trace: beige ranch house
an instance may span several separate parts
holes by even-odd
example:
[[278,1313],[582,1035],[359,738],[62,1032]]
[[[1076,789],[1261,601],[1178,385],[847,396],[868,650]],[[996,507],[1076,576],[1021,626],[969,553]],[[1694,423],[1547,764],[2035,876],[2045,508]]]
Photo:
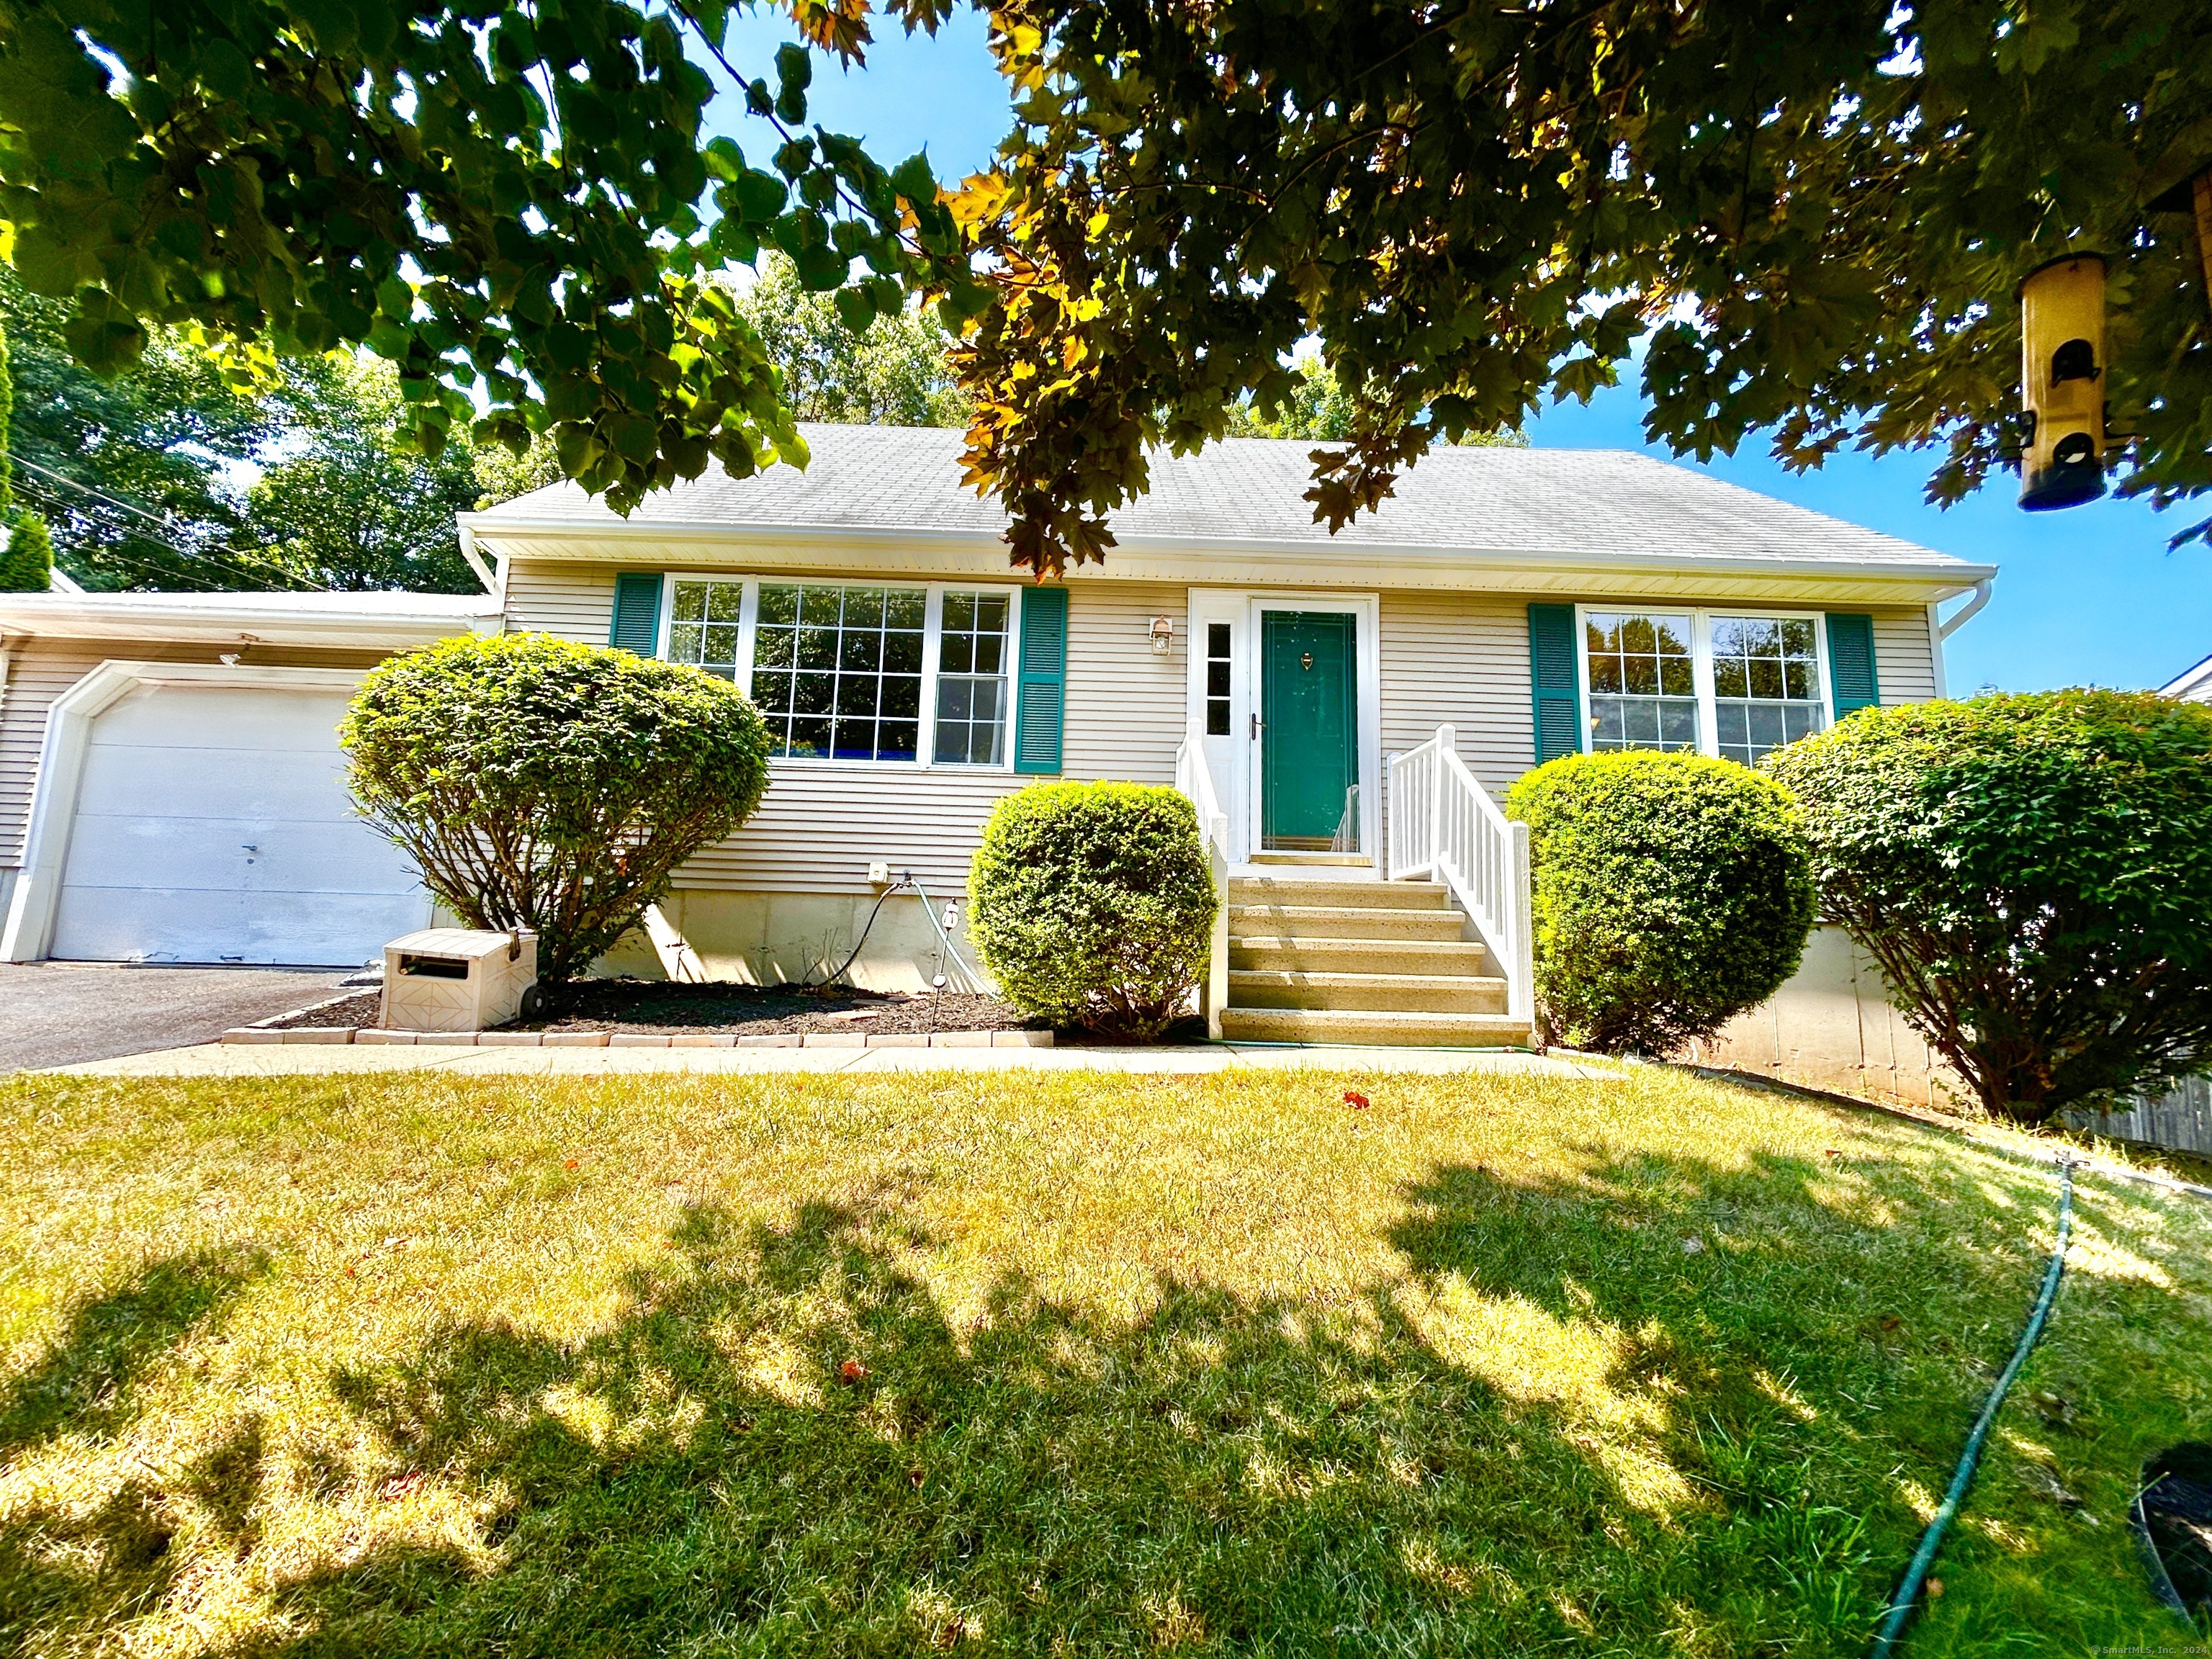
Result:
[[[716,473],[653,496],[627,520],[566,484],[460,520],[491,596],[15,596],[0,599],[9,679],[0,707],[0,881],[9,889],[4,956],[359,961],[423,912],[407,872],[348,816],[330,726],[350,682],[380,653],[467,629],[533,629],[696,665],[747,690],[775,733],[772,786],[757,818],[683,870],[653,932],[608,967],[768,981],[817,977],[858,939],[888,876],[916,881],[883,909],[853,975],[885,989],[960,980],[965,935],[941,928],[993,803],[1042,778],[1176,783],[1194,799],[1231,896],[1209,1011],[1231,1036],[1459,1042],[1525,1039],[1529,1015],[1525,848],[1496,804],[1528,767],[1573,749],[1692,749],[1747,762],[1858,707],[1942,695],[1942,635],[1979,605],[1996,572],[1629,453],[1469,448],[1437,452],[1401,477],[1395,497],[1333,538],[1309,516],[1307,443],[1237,440],[1153,464],[1148,496],[1115,516],[1109,560],[1043,586],[1008,570],[998,514],[959,485],[953,430],[813,427],[811,465],[738,482]],[[1937,606],[1973,594],[1947,623]]]

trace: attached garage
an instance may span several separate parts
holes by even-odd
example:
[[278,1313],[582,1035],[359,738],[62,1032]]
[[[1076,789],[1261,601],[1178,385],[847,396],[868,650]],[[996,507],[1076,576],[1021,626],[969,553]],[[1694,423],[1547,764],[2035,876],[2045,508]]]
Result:
[[428,924],[429,902],[408,859],[361,823],[350,808],[335,732],[352,686],[320,683],[332,671],[269,670],[290,683],[230,686],[166,680],[137,684],[90,722],[47,953],[54,958],[190,963],[357,964],[376,957],[385,940]]
[[[243,662],[244,649],[219,653],[216,661],[144,660],[111,655],[72,675],[40,710],[37,769],[0,942],[0,958],[202,963],[352,965],[375,959],[386,940],[429,924],[431,904],[410,862],[353,813],[335,730],[372,656],[359,650],[287,650],[277,662],[264,624],[249,637],[263,661]],[[360,625],[362,601],[411,600],[437,614],[408,633],[467,632],[472,602],[443,596],[336,595]],[[20,650],[10,696],[19,726],[36,655]],[[149,605],[155,596],[100,596],[117,607]]]

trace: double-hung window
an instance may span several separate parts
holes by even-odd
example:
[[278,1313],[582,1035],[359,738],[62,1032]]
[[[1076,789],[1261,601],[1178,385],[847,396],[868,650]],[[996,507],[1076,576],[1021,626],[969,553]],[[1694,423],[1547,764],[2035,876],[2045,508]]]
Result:
[[1802,614],[1585,607],[1580,612],[1580,654],[1591,750],[1698,750],[1750,764],[1776,748],[1823,728],[1827,704],[1820,633],[1816,617]]
[[697,665],[746,689],[768,725],[774,757],[993,768],[1006,766],[1018,592],[1012,588],[870,583],[830,583],[761,578],[672,576],[668,580],[664,654],[668,659]]

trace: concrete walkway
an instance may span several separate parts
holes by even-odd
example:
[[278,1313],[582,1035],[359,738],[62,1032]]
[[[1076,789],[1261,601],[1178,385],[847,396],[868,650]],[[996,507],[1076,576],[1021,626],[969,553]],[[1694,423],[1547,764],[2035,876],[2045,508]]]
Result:
[[84,1076],[248,1077],[441,1072],[445,1073],[591,1077],[660,1073],[877,1073],[894,1072],[1108,1071],[1158,1075],[1196,1075],[1254,1068],[1384,1073],[1518,1074],[1618,1082],[1623,1073],[1609,1066],[1527,1054],[1425,1048],[1219,1044],[1170,1048],[692,1049],[389,1047],[212,1044],[148,1053],[56,1069],[63,1074]]

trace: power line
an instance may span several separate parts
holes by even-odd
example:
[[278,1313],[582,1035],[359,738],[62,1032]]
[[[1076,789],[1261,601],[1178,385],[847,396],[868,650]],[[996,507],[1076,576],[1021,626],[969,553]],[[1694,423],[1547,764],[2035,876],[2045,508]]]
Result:
[[[9,451],[9,459],[21,466],[120,510],[130,513],[167,531],[169,527],[167,521],[132,503],[117,498]],[[309,591],[332,591],[276,563],[222,544],[215,544],[216,550],[242,562],[258,565]],[[142,537],[186,558],[198,558],[220,566],[208,553],[185,547],[161,537],[140,532]]]
[[[140,556],[135,557],[112,547],[99,547],[85,556],[102,562],[120,564],[165,580],[188,580],[198,576],[198,572],[189,568],[180,572]],[[18,488],[26,495],[60,514],[70,511],[69,503],[32,480],[18,480]],[[229,591],[203,580],[204,585],[186,586],[185,592],[212,592]],[[193,556],[134,531],[126,532],[188,556]]]

